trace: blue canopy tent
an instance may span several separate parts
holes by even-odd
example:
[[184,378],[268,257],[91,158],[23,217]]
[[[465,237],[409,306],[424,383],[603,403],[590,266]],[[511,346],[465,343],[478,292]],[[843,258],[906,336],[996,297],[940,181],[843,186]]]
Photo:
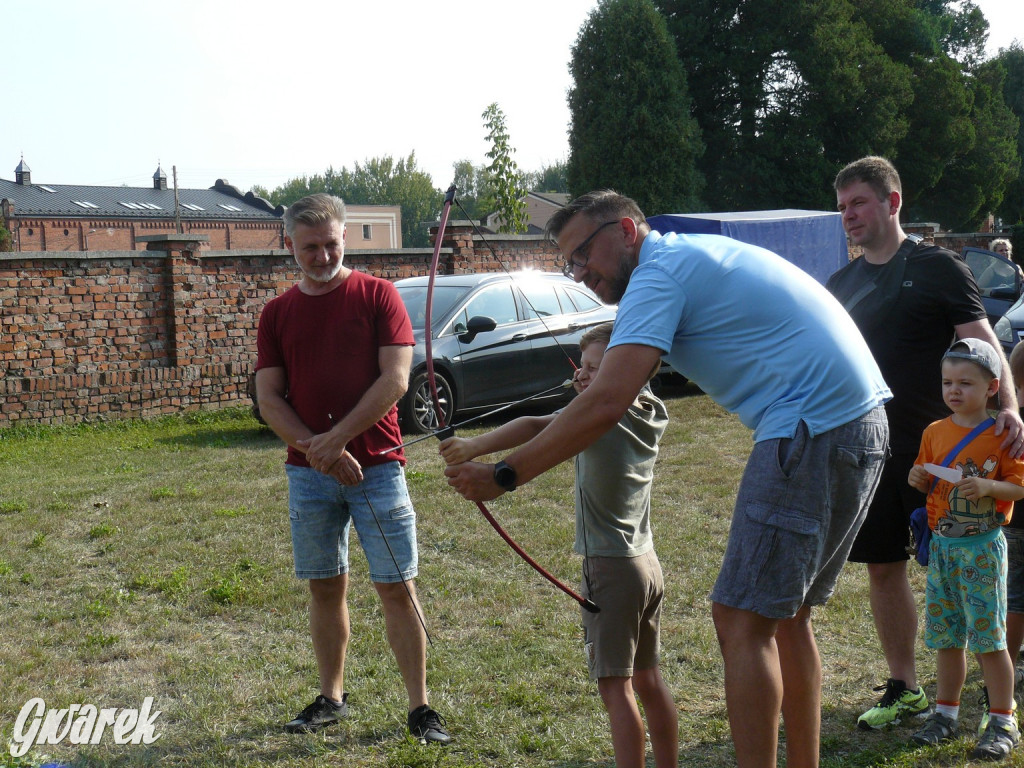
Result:
[[661,233],[674,232],[696,234],[719,234],[744,242],[760,246],[774,252],[803,269],[823,284],[837,270],[848,262],[847,242],[839,213],[788,209],[786,210],[689,214],[666,214],[646,218],[652,228]]

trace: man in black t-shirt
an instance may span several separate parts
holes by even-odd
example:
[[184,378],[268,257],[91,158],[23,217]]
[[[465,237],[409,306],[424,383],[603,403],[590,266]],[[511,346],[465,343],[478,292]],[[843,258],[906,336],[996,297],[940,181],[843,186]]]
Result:
[[[980,338],[1002,350],[992,331],[973,276],[965,262],[951,251],[922,243],[903,232],[899,222],[902,193],[898,172],[886,158],[866,157],[847,165],[835,178],[838,207],[850,242],[863,248],[863,255],[830,277],[826,287],[844,304],[863,334],[894,397],[885,405],[890,427],[891,452],[869,511],[848,560],[867,564],[872,614],[890,675],[880,701],[858,717],[858,727],[875,730],[899,723],[902,718],[927,715],[929,702],[916,680],[914,647],[917,633],[916,603],[907,576],[910,512],[924,504],[924,495],[909,486],[906,479],[918,451],[923,430],[929,423],[949,415],[941,397],[940,360],[954,338]],[[996,434],[1006,434],[1005,444],[1016,457],[1024,453],[1024,432],[1010,376],[1000,380]]]

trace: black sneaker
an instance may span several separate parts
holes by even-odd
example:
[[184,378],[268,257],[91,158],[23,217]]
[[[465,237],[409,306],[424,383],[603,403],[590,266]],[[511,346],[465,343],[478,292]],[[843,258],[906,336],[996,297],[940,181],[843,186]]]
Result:
[[318,695],[314,701],[304,709],[292,720],[286,723],[284,727],[287,733],[309,733],[337,722],[348,715],[347,692],[343,694],[341,705],[336,704],[323,695]]
[[411,735],[422,743],[431,742],[446,745],[452,740],[446,729],[446,720],[427,705],[422,705],[408,714],[408,727]]

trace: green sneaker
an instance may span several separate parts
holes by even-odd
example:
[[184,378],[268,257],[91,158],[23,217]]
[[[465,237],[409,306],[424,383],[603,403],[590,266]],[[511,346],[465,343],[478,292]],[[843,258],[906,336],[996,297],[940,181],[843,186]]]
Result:
[[[990,718],[990,704],[987,691],[987,687],[983,687],[981,697],[978,703],[982,706],[983,712],[978,729],[978,737],[982,737],[988,725]],[[1014,722],[1018,720],[1017,714],[1018,702],[1014,699],[1012,702],[1012,711]]]
[[904,717],[913,717],[922,718],[927,716],[929,707],[927,696],[921,687],[914,691],[908,690],[904,681],[890,678],[885,685],[876,687],[874,691],[885,691],[878,703],[861,715],[857,722],[859,728],[865,730],[878,730],[899,724]]

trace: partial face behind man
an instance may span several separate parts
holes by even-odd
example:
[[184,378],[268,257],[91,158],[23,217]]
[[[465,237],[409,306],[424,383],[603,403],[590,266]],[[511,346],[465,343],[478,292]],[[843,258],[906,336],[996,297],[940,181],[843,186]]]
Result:
[[285,235],[285,245],[292,254],[305,277],[316,283],[330,283],[343,268],[344,248],[346,233],[345,224],[333,219],[328,221],[316,224],[295,223],[292,235]]

